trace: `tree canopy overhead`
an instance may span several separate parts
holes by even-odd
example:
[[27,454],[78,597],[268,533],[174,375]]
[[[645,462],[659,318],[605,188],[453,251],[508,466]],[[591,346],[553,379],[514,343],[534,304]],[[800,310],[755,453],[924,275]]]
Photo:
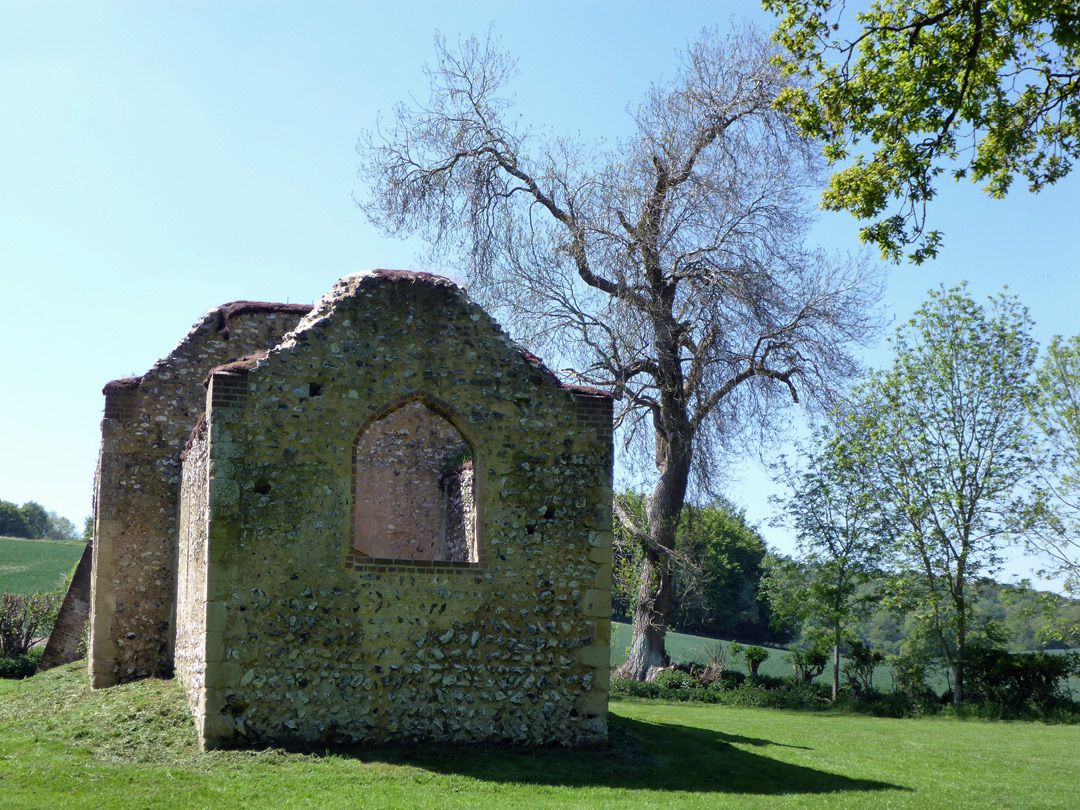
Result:
[[809,78],[811,85],[786,89],[779,101],[807,134],[824,142],[826,156],[838,166],[822,199],[825,209],[846,210],[871,223],[862,228],[861,239],[879,246],[884,255],[898,261],[907,246],[915,246],[909,257],[917,263],[936,255],[943,234],[927,227],[927,204],[933,199],[940,176],[969,177],[993,197],[1003,197],[1020,177],[1034,193],[1068,174],[1080,152],[1080,13],[1075,0],[880,0],[852,18],[845,0],[764,0],[764,6],[781,17],[775,38],[787,52],[789,74]]
[[710,30],[688,48],[673,80],[653,86],[632,114],[634,133],[610,148],[542,134],[518,123],[506,93],[516,65],[491,39],[469,38],[453,50],[438,38],[427,103],[399,104],[388,129],[362,136],[359,151],[368,191],[360,205],[374,223],[388,233],[425,235],[435,260],[448,260],[468,273],[471,293],[493,309],[518,337],[573,364],[564,374],[615,394],[621,436],[655,475],[643,521],[617,509],[645,554],[627,677],[645,678],[665,665],[664,632],[673,597],[671,572],[677,528],[688,487],[708,488],[722,449],[742,424],[767,424],[773,404],[784,401],[825,402],[838,379],[855,370],[846,349],[876,324],[877,276],[864,262],[836,260],[802,246],[818,172],[815,149],[773,105],[787,81],[775,61],[776,46],[752,30],[735,30],[728,38]]

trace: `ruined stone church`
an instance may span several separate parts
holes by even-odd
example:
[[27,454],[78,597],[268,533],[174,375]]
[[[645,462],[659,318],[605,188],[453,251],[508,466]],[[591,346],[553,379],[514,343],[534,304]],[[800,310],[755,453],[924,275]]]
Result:
[[204,747],[399,741],[593,745],[606,740],[611,574],[612,398],[601,392],[563,384],[451,281],[424,273],[377,271],[343,278],[315,307],[237,301],[210,311],[169,354],[142,376],[107,384],[96,493],[90,605],[90,673],[94,688],[175,672],[187,693]]

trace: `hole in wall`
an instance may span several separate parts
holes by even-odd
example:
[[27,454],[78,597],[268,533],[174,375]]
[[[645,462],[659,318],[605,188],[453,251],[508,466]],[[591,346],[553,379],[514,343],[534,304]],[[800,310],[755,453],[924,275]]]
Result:
[[476,513],[473,484],[472,449],[452,423],[420,401],[411,401],[373,423],[356,439],[353,526],[353,549],[366,557],[385,559],[477,562]]
[[309,383],[308,389],[308,393],[310,397],[318,397],[322,395],[322,385],[318,383]]

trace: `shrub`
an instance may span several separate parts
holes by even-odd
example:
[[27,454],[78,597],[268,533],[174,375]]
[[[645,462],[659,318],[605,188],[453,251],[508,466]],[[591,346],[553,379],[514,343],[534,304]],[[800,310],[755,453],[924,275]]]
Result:
[[42,648],[34,648],[25,654],[10,658],[0,658],[0,678],[11,679],[21,679],[33,676],[44,651]]
[[657,677],[654,682],[660,689],[696,689],[700,687],[698,680],[688,672],[675,668],[662,670]]
[[0,658],[13,658],[26,655],[35,642],[45,638],[55,619],[61,605],[61,597],[56,594],[33,594],[29,595],[0,593]]
[[755,645],[747,646],[743,654],[744,660],[750,672],[750,677],[757,677],[759,668],[762,663],[769,658],[769,654],[764,648]]
[[877,650],[873,650],[859,640],[853,640],[849,646],[848,659],[843,671],[850,684],[857,694],[873,691],[873,677],[876,667],[885,661],[885,654]]
[[796,685],[804,686],[808,685],[819,675],[823,672],[828,664],[828,655],[826,650],[818,645],[805,649],[796,649],[791,652],[790,659],[794,669],[794,674],[793,678]]
[[718,644],[713,650],[708,663],[703,668],[692,670],[701,685],[707,686],[717,682],[723,681],[727,670],[726,652],[723,646]]
[[890,662],[892,666],[894,689],[913,698],[925,698],[929,696],[930,691],[925,682],[928,665],[926,659],[917,654],[906,653],[891,657]]
[[1044,652],[1013,654],[985,643],[970,644],[965,652],[964,667],[964,696],[966,701],[982,704],[984,711],[995,717],[1008,718],[1041,713],[1070,701],[1064,689],[1065,680],[1076,665],[1075,655],[1049,655]]

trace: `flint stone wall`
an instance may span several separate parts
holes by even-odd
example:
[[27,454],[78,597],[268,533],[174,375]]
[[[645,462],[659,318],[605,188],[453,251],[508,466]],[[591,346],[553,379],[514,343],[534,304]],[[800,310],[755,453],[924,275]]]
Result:
[[311,307],[238,301],[209,311],[167,357],[157,362],[143,377],[115,381],[105,385],[105,409],[96,485],[90,607],[90,670],[93,687],[101,687],[149,676],[169,676],[173,670],[173,620],[176,590],[176,547],[182,450],[205,406],[205,390],[202,383],[210,369],[239,357],[275,346]]
[[[381,272],[342,280],[266,359],[213,372],[207,394],[205,435],[195,435],[185,461],[178,597],[177,672],[191,698],[205,747],[353,742],[508,741],[524,744],[593,744],[606,739],[611,583],[611,399],[599,393],[566,388],[534,358],[527,356],[455,284],[432,276]],[[452,425],[471,450],[476,553],[474,562],[366,557],[354,550],[359,490],[354,453],[365,428],[402,407],[419,402]]]

